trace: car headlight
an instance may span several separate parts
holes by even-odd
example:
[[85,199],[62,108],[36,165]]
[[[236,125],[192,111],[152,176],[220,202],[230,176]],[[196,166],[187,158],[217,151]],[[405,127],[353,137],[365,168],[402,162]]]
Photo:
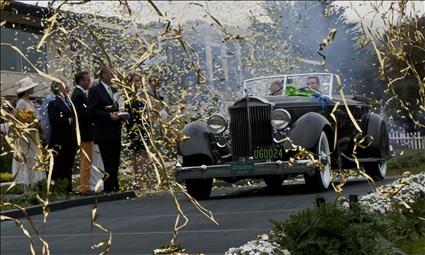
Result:
[[227,121],[224,116],[218,114],[214,114],[216,115],[212,115],[207,121],[207,125],[210,133],[211,132],[213,134],[220,134],[224,132],[227,128]]
[[283,129],[288,126],[291,120],[291,116],[288,111],[287,111],[284,109],[277,109],[273,111],[271,115],[271,125],[276,129]]

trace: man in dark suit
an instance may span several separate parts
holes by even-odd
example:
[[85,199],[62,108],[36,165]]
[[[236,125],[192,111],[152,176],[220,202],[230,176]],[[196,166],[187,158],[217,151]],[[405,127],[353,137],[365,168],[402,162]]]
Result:
[[89,72],[85,71],[81,71],[76,74],[74,80],[75,88],[72,94],[71,99],[74,105],[77,114],[79,127],[78,126],[81,139],[80,148],[80,190],[81,194],[89,194],[90,177],[90,173],[92,157],[93,146],[92,129],[92,122],[88,115],[88,91],[91,85],[91,81]]
[[94,143],[98,145],[105,170],[109,174],[104,183],[104,191],[108,192],[119,191],[118,178],[118,171],[120,163],[121,139],[121,120],[118,114],[118,104],[117,99],[113,97],[116,92],[116,89],[111,87],[113,75],[112,69],[108,67],[102,67],[99,74],[101,82],[90,89],[88,97],[89,116],[92,118],[94,124],[93,133]]
[[77,145],[74,124],[74,115],[71,104],[67,98],[68,88],[64,83],[53,82],[52,86],[57,88],[58,92],[53,100],[48,104],[48,113],[51,130],[51,135],[49,144],[50,148],[53,148],[55,152],[52,179],[56,182],[59,180],[66,180],[66,192],[72,192],[72,171]]

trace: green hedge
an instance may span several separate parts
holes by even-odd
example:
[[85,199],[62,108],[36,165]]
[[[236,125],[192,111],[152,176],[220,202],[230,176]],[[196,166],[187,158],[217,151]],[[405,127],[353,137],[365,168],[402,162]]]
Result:
[[[331,255],[336,254],[358,255],[359,254],[373,254],[377,255],[406,254],[404,248],[412,246],[405,244],[420,242],[425,239],[425,222],[422,218],[425,214],[425,198],[419,198],[412,208],[411,211],[405,208],[399,208],[401,213],[392,213],[385,215],[374,213],[366,213],[355,206],[351,209],[346,209],[339,207],[335,204],[331,204],[312,209],[306,209],[284,221],[274,221],[272,229],[271,240],[275,242],[283,249],[288,249],[292,255],[311,254]],[[423,254],[422,250],[417,253],[411,251],[407,254]]]
[[[6,154],[8,155],[0,156],[0,172],[11,172],[12,167],[12,163],[13,155],[11,154]],[[4,138],[2,137],[1,136],[0,143],[1,153],[3,153],[6,151],[10,151],[10,147],[7,144]],[[3,134],[1,135],[3,136]]]
[[[404,150],[400,151],[397,151],[395,157],[388,161],[388,168],[393,169],[403,169],[414,168],[423,167],[424,172],[425,170],[425,150]],[[404,153],[401,156],[400,153]]]
[[12,162],[13,156],[12,154],[7,154],[9,155],[1,156],[0,159],[0,172],[6,172],[11,173],[12,166]]

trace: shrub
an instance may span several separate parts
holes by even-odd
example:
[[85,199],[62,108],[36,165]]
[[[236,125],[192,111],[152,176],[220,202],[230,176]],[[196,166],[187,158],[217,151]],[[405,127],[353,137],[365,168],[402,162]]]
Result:
[[421,219],[425,213],[425,198],[419,198],[411,209],[405,207],[385,215],[374,212],[370,213],[360,209],[358,206],[350,209],[342,208],[335,203],[312,209],[306,209],[295,215],[291,216],[288,220],[279,222],[277,221],[273,222],[271,238],[272,241],[289,250],[293,254],[364,254],[405,254],[403,251],[396,247],[395,242],[401,239],[408,239],[412,240],[425,237],[425,221]]
[[11,182],[13,179],[13,177],[11,173],[7,172],[0,172],[0,182]]
[[[8,154],[0,156],[0,172],[3,173],[11,173],[12,166],[13,156],[12,154]],[[3,151],[3,146],[2,148],[2,153]]]
[[397,151],[397,153],[395,157],[388,161],[388,168],[391,169],[405,169],[422,167],[425,168],[425,150],[404,150],[402,155],[400,155],[401,151]]

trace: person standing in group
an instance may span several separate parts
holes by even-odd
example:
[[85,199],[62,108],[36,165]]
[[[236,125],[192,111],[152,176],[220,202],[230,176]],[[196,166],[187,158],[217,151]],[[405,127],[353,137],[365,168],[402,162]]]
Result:
[[31,78],[27,77],[17,82],[18,87],[17,92],[18,100],[15,109],[15,114],[18,120],[25,124],[30,128],[28,132],[24,132],[23,135],[16,140],[16,151],[13,158],[12,165],[12,173],[15,178],[15,182],[27,186],[33,185],[45,178],[45,172],[37,171],[34,167],[36,164],[36,159],[40,154],[41,152],[38,146],[40,146],[40,139],[37,127],[36,114],[36,110],[34,105],[30,100],[30,95],[33,93],[34,89],[38,84],[33,82]]
[[154,74],[151,74],[148,79],[148,83],[147,90],[148,95],[151,96],[152,103],[153,109],[159,112],[160,116],[164,120],[168,118],[168,114],[165,109],[163,105],[164,97],[160,94],[159,90],[161,87],[161,80],[158,75]]
[[141,92],[142,89],[141,76],[135,74],[131,74],[128,79],[132,87],[136,93],[135,97],[130,102],[126,107],[130,115],[126,127],[130,143],[131,150],[133,151],[133,168],[134,174],[138,174],[143,167],[148,155],[147,154],[143,141],[144,139],[148,143],[146,131],[143,124],[148,125],[147,116],[145,117],[145,121],[143,121],[142,115],[146,113],[145,109],[144,104],[140,98],[144,96]]
[[76,74],[74,79],[75,87],[72,94],[71,99],[74,105],[78,119],[79,126],[77,127],[79,131],[81,139],[80,150],[80,191],[82,195],[90,194],[91,193],[89,189],[90,181],[90,173],[92,157],[93,147],[92,126],[92,122],[89,117],[88,112],[88,92],[91,86],[91,81],[89,72],[85,71],[81,71]]
[[99,73],[100,80],[98,84],[91,88],[89,91],[88,99],[89,115],[92,119],[94,124],[93,129],[93,135],[94,143],[98,145],[105,170],[109,175],[104,181],[104,192],[113,192],[119,190],[118,177],[118,172],[120,164],[121,140],[121,119],[119,115],[118,103],[114,96],[117,90],[111,86],[113,77],[114,77],[112,68],[108,67],[102,67]]
[[54,163],[52,177],[56,186],[58,180],[66,180],[65,191],[68,192],[72,192],[72,170],[77,147],[75,128],[75,117],[71,103],[68,99],[67,94],[69,90],[66,84],[53,81],[52,87],[58,89],[58,92],[54,100],[49,103],[48,108],[49,121],[51,127],[50,148],[54,148]]
[[50,141],[51,131],[51,130],[48,113],[48,106],[50,102],[54,100],[59,91],[58,92],[59,87],[57,86],[51,86],[51,91],[43,100],[40,108],[39,108],[37,113],[41,128],[41,138],[43,145],[48,145]]

